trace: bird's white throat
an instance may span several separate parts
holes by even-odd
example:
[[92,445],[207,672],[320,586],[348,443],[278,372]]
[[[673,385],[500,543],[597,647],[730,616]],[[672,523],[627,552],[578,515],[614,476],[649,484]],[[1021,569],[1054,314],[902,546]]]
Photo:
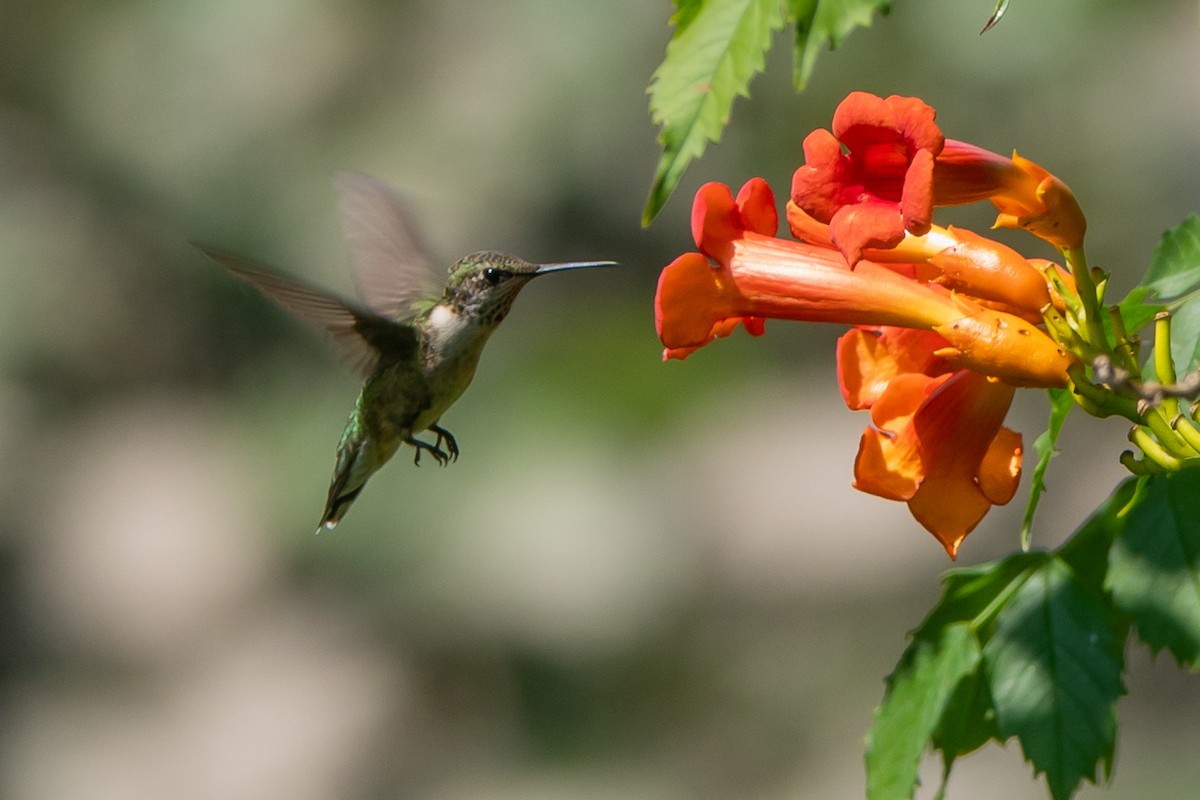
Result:
[[436,349],[450,355],[445,351],[453,351],[465,344],[465,340],[470,338],[471,329],[475,327],[468,318],[456,312],[449,304],[438,304],[430,312],[428,318],[428,334],[433,345]]

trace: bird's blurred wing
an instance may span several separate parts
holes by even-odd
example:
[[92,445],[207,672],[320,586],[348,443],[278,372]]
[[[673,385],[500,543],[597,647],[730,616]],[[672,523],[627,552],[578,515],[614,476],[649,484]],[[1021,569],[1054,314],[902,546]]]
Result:
[[383,318],[372,311],[360,308],[328,292],[231,254],[202,245],[194,244],[200,251],[238,277],[250,283],[270,299],[303,321],[327,332],[339,350],[357,373],[365,377],[373,372],[378,362],[381,351],[401,357],[415,353],[417,345],[416,330],[411,325],[399,324]]
[[390,186],[373,177],[351,172],[338,172],[334,178],[342,233],[348,245],[360,293],[369,308],[387,319],[405,320],[414,317],[414,303],[440,297],[446,277],[438,272],[413,215],[406,203]]

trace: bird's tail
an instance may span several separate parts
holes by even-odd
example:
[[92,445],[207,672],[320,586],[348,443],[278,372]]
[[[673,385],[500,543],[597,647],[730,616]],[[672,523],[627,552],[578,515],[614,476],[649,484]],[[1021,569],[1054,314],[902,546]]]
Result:
[[318,530],[332,530],[340,521],[365,486],[365,482],[347,491],[344,485],[345,481],[338,478],[344,477],[336,474],[330,488],[326,504]]
[[364,433],[361,417],[357,410],[352,414],[338,447],[334,471],[329,488],[327,499],[317,532],[334,529],[347,512],[350,506],[363,490],[367,481],[395,452],[398,442],[389,446]]

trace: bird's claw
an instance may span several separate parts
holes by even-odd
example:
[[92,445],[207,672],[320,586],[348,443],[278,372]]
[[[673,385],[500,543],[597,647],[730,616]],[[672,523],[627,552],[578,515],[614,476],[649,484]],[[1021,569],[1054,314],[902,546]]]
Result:
[[456,441],[453,435],[447,430],[434,423],[429,429],[435,433],[437,437],[434,447],[439,450],[444,440],[446,444],[446,452],[448,452],[450,460],[456,461],[460,452]]
[[[409,438],[408,443],[414,446],[415,450],[414,457],[414,464],[420,467],[420,459],[422,451],[426,451],[430,453],[441,467],[449,463],[451,455],[441,449],[436,445],[432,445],[427,442],[414,438]],[[438,442],[440,445],[440,438]]]

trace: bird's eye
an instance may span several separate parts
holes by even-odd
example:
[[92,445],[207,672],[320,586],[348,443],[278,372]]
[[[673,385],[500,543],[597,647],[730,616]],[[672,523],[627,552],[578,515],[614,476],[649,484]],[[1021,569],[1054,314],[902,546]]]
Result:
[[496,286],[506,278],[508,274],[504,271],[496,268],[486,268],[483,272],[483,276],[490,286]]

